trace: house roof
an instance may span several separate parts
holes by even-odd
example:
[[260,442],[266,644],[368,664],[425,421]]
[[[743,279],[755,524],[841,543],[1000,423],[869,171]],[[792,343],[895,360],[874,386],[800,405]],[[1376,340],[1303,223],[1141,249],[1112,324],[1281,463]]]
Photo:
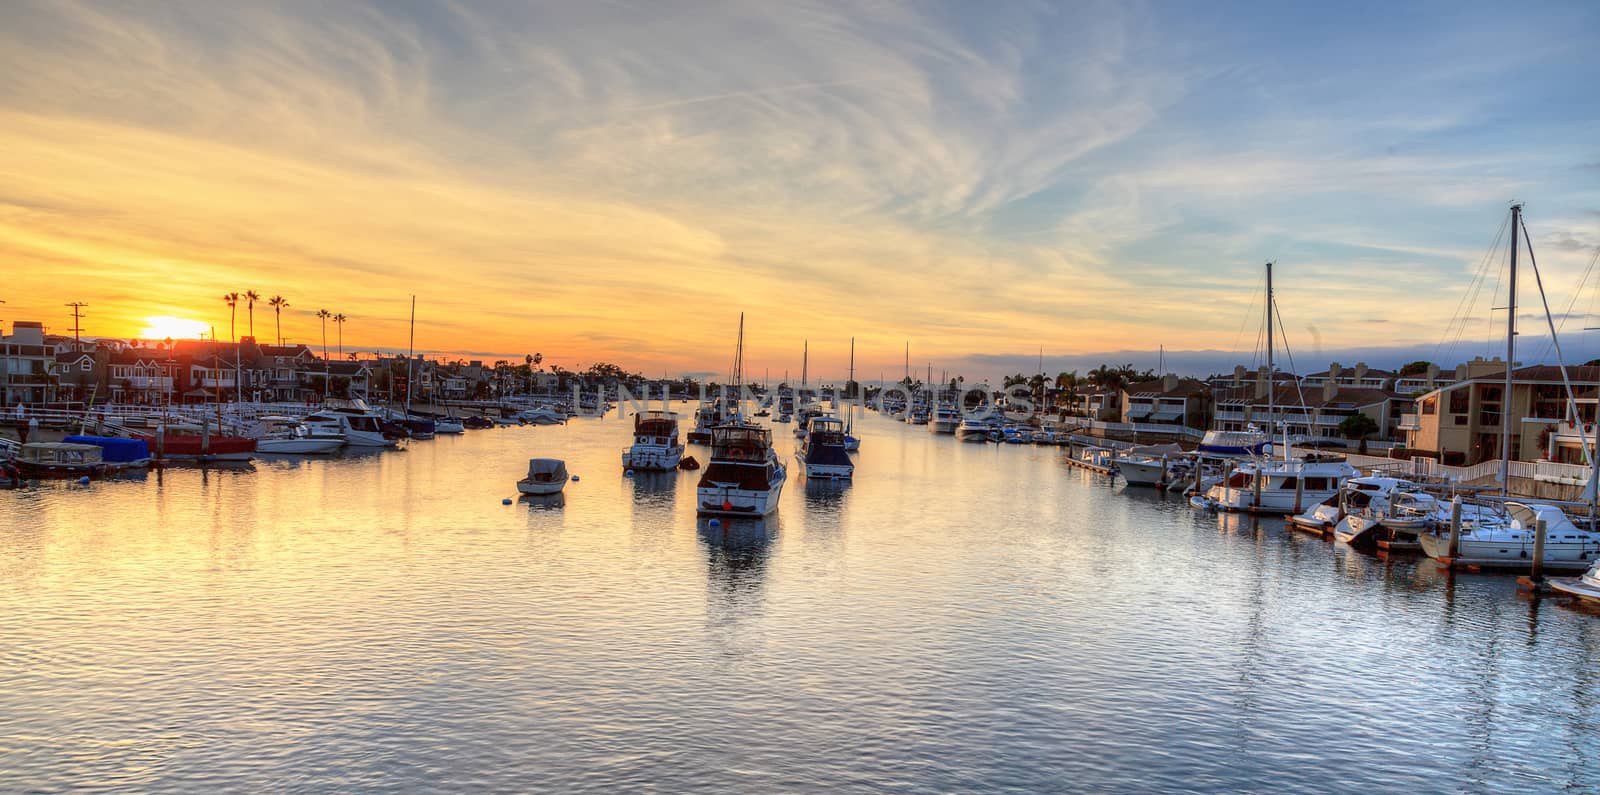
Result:
[[[1373,405],[1394,399],[1407,399],[1407,396],[1392,391],[1367,387],[1337,387],[1331,397],[1324,399],[1324,389],[1317,387],[1278,386],[1273,397],[1273,404],[1282,407],[1304,407],[1312,409],[1340,405],[1358,407]],[[1256,397],[1253,385],[1230,390],[1218,397],[1218,404],[1266,406],[1269,400],[1266,396]]]
[[1157,379],[1126,385],[1123,389],[1128,395],[1138,397],[1188,397],[1208,393],[1211,387],[1204,382],[1190,378],[1180,378],[1173,391],[1163,391],[1164,383],[1162,379]]

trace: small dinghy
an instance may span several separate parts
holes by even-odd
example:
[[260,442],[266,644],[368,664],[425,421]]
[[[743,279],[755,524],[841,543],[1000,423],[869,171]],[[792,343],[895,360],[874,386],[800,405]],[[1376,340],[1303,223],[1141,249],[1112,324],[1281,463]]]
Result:
[[568,479],[568,475],[564,461],[559,459],[536,458],[529,461],[528,476],[516,482],[520,493],[534,495],[552,495],[562,492]]

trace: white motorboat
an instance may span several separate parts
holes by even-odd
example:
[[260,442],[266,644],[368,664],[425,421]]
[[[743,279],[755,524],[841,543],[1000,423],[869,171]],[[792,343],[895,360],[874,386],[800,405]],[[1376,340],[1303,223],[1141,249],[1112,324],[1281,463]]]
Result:
[[929,432],[939,434],[955,434],[961,423],[961,416],[952,405],[940,405],[932,414],[927,424]]
[[958,440],[964,442],[986,442],[990,440],[991,436],[997,432],[996,426],[987,419],[975,416],[969,416],[962,419],[955,433]]
[[1218,510],[1263,513],[1296,514],[1308,507],[1334,496],[1345,481],[1359,474],[1358,470],[1344,461],[1258,459],[1241,463],[1227,478],[1207,491],[1205,495]]
[[1188,473],[1187,460],[1182,458],[1182,448],[1176,444],[1137,446],[1125,452],[1116,462],[1116,469],[1128,486],[1143,486],[1161,488]]
[[854,466],[847,454],[846,437],[843,420],[828,415],[811,418],[807,435],[796,445],[795,454],[800,463],[801,471],[807,479],[852,479]]
[[746,425],[730,425],[712,429],[712,455],[697,485],[697,509],[700,513],[755,516],[770,514],[776,507],[786,478],[786,470],[773,450],[770,431],[759,427]]
[[549,425],[564,424],[568,418],[565,414],[554,409],[546,407],[533,407],[516,413],[512,417],[515,421],[535,425]]
[[529,459],[528,475],[516,483],[520,493],[541,496],[553,495],[562,492],[568,480],[568,475],[564,461],[560,459],[542,458]]
[[1600,602],[1600,560],[1578,577],[1559,577],[1550,579],[1549,584],[1556,591],[1591,602]]
[[[1535,503],[1506,502],[1504,516],[1483,519],[1461,527],[1457,557],[1468,561],[1509,563],[1532,562],[1537,523],[1545,522],[1544,561],[1546,565],[1563,568],[1576,568],[1600,559],[1600,533],[1578,528],[1558,506]],[[1418,535],[1424,551],[1431,558],[1450,558],[1448,527]]]
[[635,415],[633,444],[622,453],[622,461],[625,469],[648,471],[666,471],[676,469],[685,451],[679,437],[679,425],[675,414],[662,411],[650,411]]
[[314,435],[311,429],[295,418],[277,415],[267,415],[259,418],[257,422],[245,432],[244,436],[256,439],[256,451],[263,454],[306,455],[332,454],[345,445],[344,434],[326,434]]
[[465,425],[459,418],[452,416],[441,416],[433,418],[434,426],[434,432],[437,434],[462,434],[465,430]]
[[398,446],[398,441],[384,433],[382,418],[361,400],[343,401],[329,400],[325,403],[323,408],[303,418],[301,422],[308,430],[309,435],[319,438],[342,438],[346,445],[356,448],[392,448]]

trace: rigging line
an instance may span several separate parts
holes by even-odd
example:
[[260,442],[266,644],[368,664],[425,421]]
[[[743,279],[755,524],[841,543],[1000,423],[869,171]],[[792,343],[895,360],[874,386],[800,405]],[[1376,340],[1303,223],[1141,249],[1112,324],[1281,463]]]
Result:
[[[1577,301],[1582,294],[1594,269],[1596,264],[1600,259],[1600,247],[1597,247],[1595,253],[1583,274],[1578,287],[1568,304],[1561,320],[1556,327],[1558,332],[1564,329],[1565,322],[1569,319]],[[1585,317],[1593,315],[1595,297],[1600,294],[1600,290],[1591,293],[1591,300]],[[1548,343],[1538,360],[1542,361],[1551,351],[1551,347]]]
[[1435,358],[1444,344],[1449,340],[1451,331],[1459,322],[1464,326],[1470,316],[1477,292],[1481,289],[1481,282],[1485,277],[1488,266],[1499,246],[1509,225],[1509,217],[1504,217],[1490,245],[1478,262],[1473,273],[1473,278],[1464,292],[1455,309],[1435,352]]
[[[1453,331],[1447,336],[1448,344],[1448,350],[1450,357],[1454,357],[1461,344],[1466,332],[1470,315],[1463,315],[1459,320],[1454,322]],[[1472,289],[1468,291],[1467,296],[1471,306],[1476,306],[1479,300],[1487,280],[1486,275],[1473,284]]]
[[[1296,375],[1294,382],[1302,411],[1306,408],[1303,390],[1300,379],[1297,375],[1292,353],[1284,327],[1284,323],[1280,308],[1274,302],[1273,309],[1278,321],[1279,333],[1283,341],[1285,355],[1288,360],[1291,375]],[[1269,381],[1269,389],[1275,389],[1275,379]]]
[[1254,296],[1260,292],[1260,286],[1264,280],[1264,275],[1258,277],[1256,282],[1257,288],[1252,290],[1252,298],[1250,303],[1247,308],[1247,312],[1241,317],[1241,323],[1235,337],[1231,351],[1236,357],[1240,354],[1239,344],[1243,330],[1251,317],[1255,315],[1254,309],[1255,301]]
[[[1550,314],[1548,302],[1542,283],[1542,278],[1538,268],[1531,241],[1524,222],[1519,218],[1519,226],[1521,227],[1529,258],[1551,333],[1551,343],[1554,347],[1559,368],[1567,396],[1569,420],[1575,423],[1578,417],[1575,394],[1560,349],[1554,322]],[[1580,446],[1584,449],[1585,465],[1593,466],[1593,461],[1589,446],[1586,442]],[[1507,394],[1506,399],[1511,399]]]

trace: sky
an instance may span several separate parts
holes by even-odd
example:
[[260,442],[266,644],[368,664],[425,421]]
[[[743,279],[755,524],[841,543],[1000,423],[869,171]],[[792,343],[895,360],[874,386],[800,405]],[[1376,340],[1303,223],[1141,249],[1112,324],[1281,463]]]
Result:
[[[572,369],[605,360],[651,374],[725,373],[742,311],[746,319],[746,376],[798,378],[805,339],[813,378],[843,376],[853,336],[860,378],[912,368],[989,379],[1006,372],[1066,369],[1127,362],[1201,374],[1254,358],[1264,262],[1273,259],[1287,345],[1303,359],[1391,366],[1417,357],[1455,362],[1504,347],[1492,315],[1503,256],[1489,250],[1511,200],[1522,200],[1553,312],[1576,306],[1562,344],[1591,359],[1600,345],[1578,331],[1598,278],[1578,291],[1600,241],[1600,6],[1592,3],[1477,4],[754,2],[18,3],[0,5],[0,322],[42,320],[57,333],[71,326],[68,301],[88,303],[85,334],[134,337],[158,315],[246,335],[245,307],[229,331],[228,291],[285,296],[282,336],[321,347],[318,308],[345,314],[344,350],[405,349],[411,295],[417,296],[417,349],[491,359],[537,353]],[[1524,350],[1539,349],[1543,312],[1524,316]],[[277,336],[272,311],[256,304],[255,335]]]

